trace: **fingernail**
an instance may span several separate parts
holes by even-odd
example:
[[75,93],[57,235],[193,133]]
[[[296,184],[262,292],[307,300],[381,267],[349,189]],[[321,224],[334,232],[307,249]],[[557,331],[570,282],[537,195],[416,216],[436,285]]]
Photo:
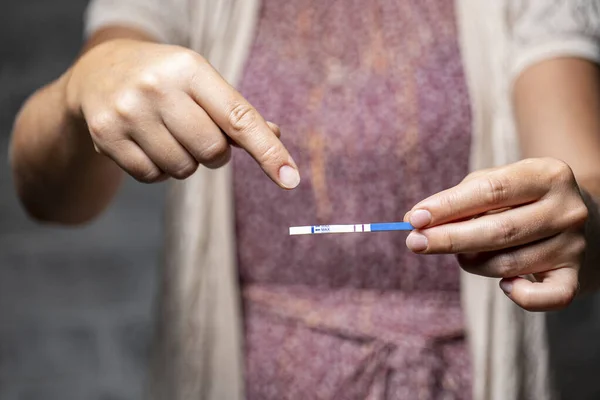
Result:
[[279,170],[279,178],[281,183],[285,188],[292,189],[299,185],[300,177],[298,171],[292,167],[288,165],[283,165]]
[[410,222],[412,226],[418,229],[426,226],[431,223],[432,217],[431,213],[426,210],[417,210],[412,212],[410,216]]
[[500,288],[504,291],[504,293],[508,295],[511,293],[513,286],[513,282],[510,280],[501,280],[499,286],[500,284]]
[[426,250],[428,246],[428,239],[424,235],[415,232],[411,232],[408,236],[406,240],[406,244],[409,249],[414,252],[420,252]]

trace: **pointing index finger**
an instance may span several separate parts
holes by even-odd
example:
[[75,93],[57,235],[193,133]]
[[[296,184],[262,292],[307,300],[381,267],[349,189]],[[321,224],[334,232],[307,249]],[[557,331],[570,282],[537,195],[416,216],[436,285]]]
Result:
[[300,180],[297,166],[288,151],[273,130],[256,109],[238,92],[221,77],[210,65],[206,64],[200,67],[198,73],[192,81],[190,89],[192,97],[210,116],[232,141],[244,149],[254,158],[268,176],[276,183],[285,189],[293,189],[299,184]]

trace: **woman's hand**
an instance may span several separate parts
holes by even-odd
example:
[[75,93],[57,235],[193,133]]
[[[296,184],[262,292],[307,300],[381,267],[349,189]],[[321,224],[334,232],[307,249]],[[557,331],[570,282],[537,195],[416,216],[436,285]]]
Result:
[[407,245],[412,251],[422,254],[452,253],[457,255],[460,266],[468,272],[489,277],[501,278],[500,286],[507,296],[524,309],[535,311],[559,309],[568,305],[578,293],[580,272],[587,244],[584,228],[588,219],[588,210],[570,167],[562,161],[548,158],[536,158],[497,168],[472,173],[456,186],[436,194],[415,205],[405,217],[416,229],[407,237]]
[[117,39],[100,44],[84,54],[69,72],[66,87],[66,99],[71,115],[86,122],[96,150],[114,160],[121,168],[140,181],[153,182],[169,176],[180,179],[190,176],[200,164],[210,167],[220,167],[230,158],[230,143],[234,143],[245,149],[255,159],[270,178],[282,187],[290,189],[296,186],[300,179],[295,163],[279,139],[279,128],[265,121],[259,113],[213,69],[209,63],[195,52],[179,47],[125,39]]

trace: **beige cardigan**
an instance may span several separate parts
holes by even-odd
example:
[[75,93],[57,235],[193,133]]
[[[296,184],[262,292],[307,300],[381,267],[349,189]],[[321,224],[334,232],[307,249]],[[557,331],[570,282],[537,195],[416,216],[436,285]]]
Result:
[[[235,259],[235,245],[231,175],[230,166],[215,171],[202,168],[187,181],[171,183],[166,218],[166,243],[156,351],[148,397],[157,400],[237,400],[243,398],[243,364],[240,297]],[[473,170],[514,162],[519,159],[518,142],[511,113],[510,86],[516,75],[528,65],[545,58],[568,55],[597,60],[600,54],[595,27],[599,27],[598,2],[593,0],[456,0],[456,6],[462,54],[472,103],[473,127],[471,166]],[[526,313],[510,302],[498,288],[496,280],[462,274],[463,301],[474,366],[474,400],[552,399],[544,315]],[[188,46],[202,54],[233,84],[237,83],[252,41],[260,0],[92,0],[87,15],[87,34],[107,24],[123,24],[144,29],[162,41]]]

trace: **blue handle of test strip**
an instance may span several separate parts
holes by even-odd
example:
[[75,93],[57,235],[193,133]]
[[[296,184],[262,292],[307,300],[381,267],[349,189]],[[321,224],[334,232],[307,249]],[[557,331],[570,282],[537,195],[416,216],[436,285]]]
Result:
[[413,230],[414,228],[410,223],[406,222],[395,222],[391,223],[371,223],[371,232],[384,231]]

